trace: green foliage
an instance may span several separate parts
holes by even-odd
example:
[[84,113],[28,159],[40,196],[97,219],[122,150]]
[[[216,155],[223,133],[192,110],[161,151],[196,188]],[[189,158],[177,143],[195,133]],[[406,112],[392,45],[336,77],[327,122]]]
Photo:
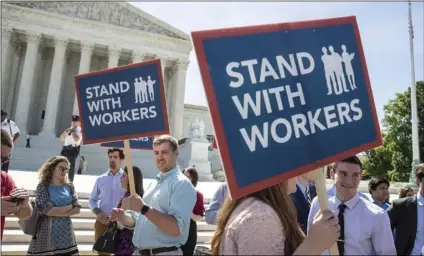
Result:
[[[384,146],[366,152],[367,159],[364,162],[364,168],[369,176],[386,176],[392,181],[408,181],[409,174],[411,170],[412,156],[412,137],[411,133],[412,129],[411,118],[411,91],[409,87],[406,92],[398,93],[395,98],[389,101],[384,107],[384,117],[382,121],[383,127],[383,136]],[[417,90],[417,101],[418,117],[419,121],[418,126],[419,133],[420,155],[421,160],[424,160],[424,81],[419,81],[416,86]]]

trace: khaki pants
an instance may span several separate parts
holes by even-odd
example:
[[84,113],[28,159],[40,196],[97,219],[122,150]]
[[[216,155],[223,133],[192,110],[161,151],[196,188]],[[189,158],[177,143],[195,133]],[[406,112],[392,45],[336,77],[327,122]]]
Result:
[[[105,225],[100,222],[101,221],[96,220],[94,227],[95,231],[95,241],[97,241],[103,234],[105,232],[108,230],[108,226]],[[110,254],[108,254],[98,253],[98,255],[101,255],[106,256]]]

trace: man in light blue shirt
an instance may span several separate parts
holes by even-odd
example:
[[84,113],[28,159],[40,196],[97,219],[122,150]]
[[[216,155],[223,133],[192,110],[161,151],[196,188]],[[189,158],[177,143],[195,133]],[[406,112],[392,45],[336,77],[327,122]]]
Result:
[[217,216],[222,205],[228,193],[228,187],[227,183],[223,183],[217,190],[214,194],[211,200],[211,202],[208,208],[206,209],[205,214],[205,219],[207,224],[211,225],[215,225],[217,222]]
[[371,193],[372,202],[380,207],[385,210],[386,210],[391,206],[387,202],[389,198],[389,191],[390,183],[387,179],[383,178],[373,178],[369,181],[368,188],[370,195]]
[[109,162],[109,170],[97,178],[90,197],[89,200],[89,206],[92,211],[97,217],[94,228],[95,228],[95,242],[108,228],[109,217],[113,208],[117,207],[117,203],[125,193],[125,191],[121,186],[120,180],[123,173],[121,166],[125,157],[123,150],[118,148],[111,148],[107,151]]
[[126,199],[129,203],[123,202],[123,205],[129,205],[129,210],[119,209],[113,209],[112,216],[112,220],[116,220],[120,222],[128,228],[134,229],[133,242],[136,248],[135,255],[183,255],[180,246],[186,243],[188,237],[191,215],[196,202],[196,192],[194,187],[185,175],[180,171],[176,165],[179,152],[177,140],[169,135],[162,135],[155,138],[153,142],[154,159],[160,172],[156,177],[156,181],[152,182],[145,192],[143,199],[137,195],[133,195]]

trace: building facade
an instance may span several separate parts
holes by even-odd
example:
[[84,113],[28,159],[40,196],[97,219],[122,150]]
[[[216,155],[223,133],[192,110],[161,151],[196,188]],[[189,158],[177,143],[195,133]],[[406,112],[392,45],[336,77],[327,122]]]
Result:
[[192,46],[188,35],[125,2],[28,2],[1,2],[2,14],[2,67],[1,106],[20,127],[21,133],[56,137],[70,125],[70,116],[74,113],[78,113],[73,77],[77,74],[139,62],[151,59],[161,59],[163,68],[166,96],[171,133],[178,138],[183,137],[183,123],[185,80],[189,56]]

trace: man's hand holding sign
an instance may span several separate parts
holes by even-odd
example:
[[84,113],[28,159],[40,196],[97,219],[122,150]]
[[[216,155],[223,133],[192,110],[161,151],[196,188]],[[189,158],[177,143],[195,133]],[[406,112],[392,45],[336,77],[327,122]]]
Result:
[[159,59],[145,62],[132,64],[75,76],[75,85],[80,113],[83,136],[83,144],[106,143],[121,143],[126,155],[125,159],[128,170],[130,189],[131,195],[135,193],[131,154],[130,139],[137,139],[136,144],[140,144],[139,139],[145,143],[148,136],[147,143],[152,141],[151,136],[169,133],[168,119],[167,115],[161,64]]
[[[276,184],[283,180],[317,169],[317,191],[320,201],[327,201],[325,190],[325,180],[321,168],[335,161],[381,145],[382,141],[363,50],[355,16],[332,19],[193,32],[192,35],[216,135],[216,138],[232,198],[237,198]],[[323,203],[321,210],[328,210]],[[336,248],[330,253],[338,254]]]

